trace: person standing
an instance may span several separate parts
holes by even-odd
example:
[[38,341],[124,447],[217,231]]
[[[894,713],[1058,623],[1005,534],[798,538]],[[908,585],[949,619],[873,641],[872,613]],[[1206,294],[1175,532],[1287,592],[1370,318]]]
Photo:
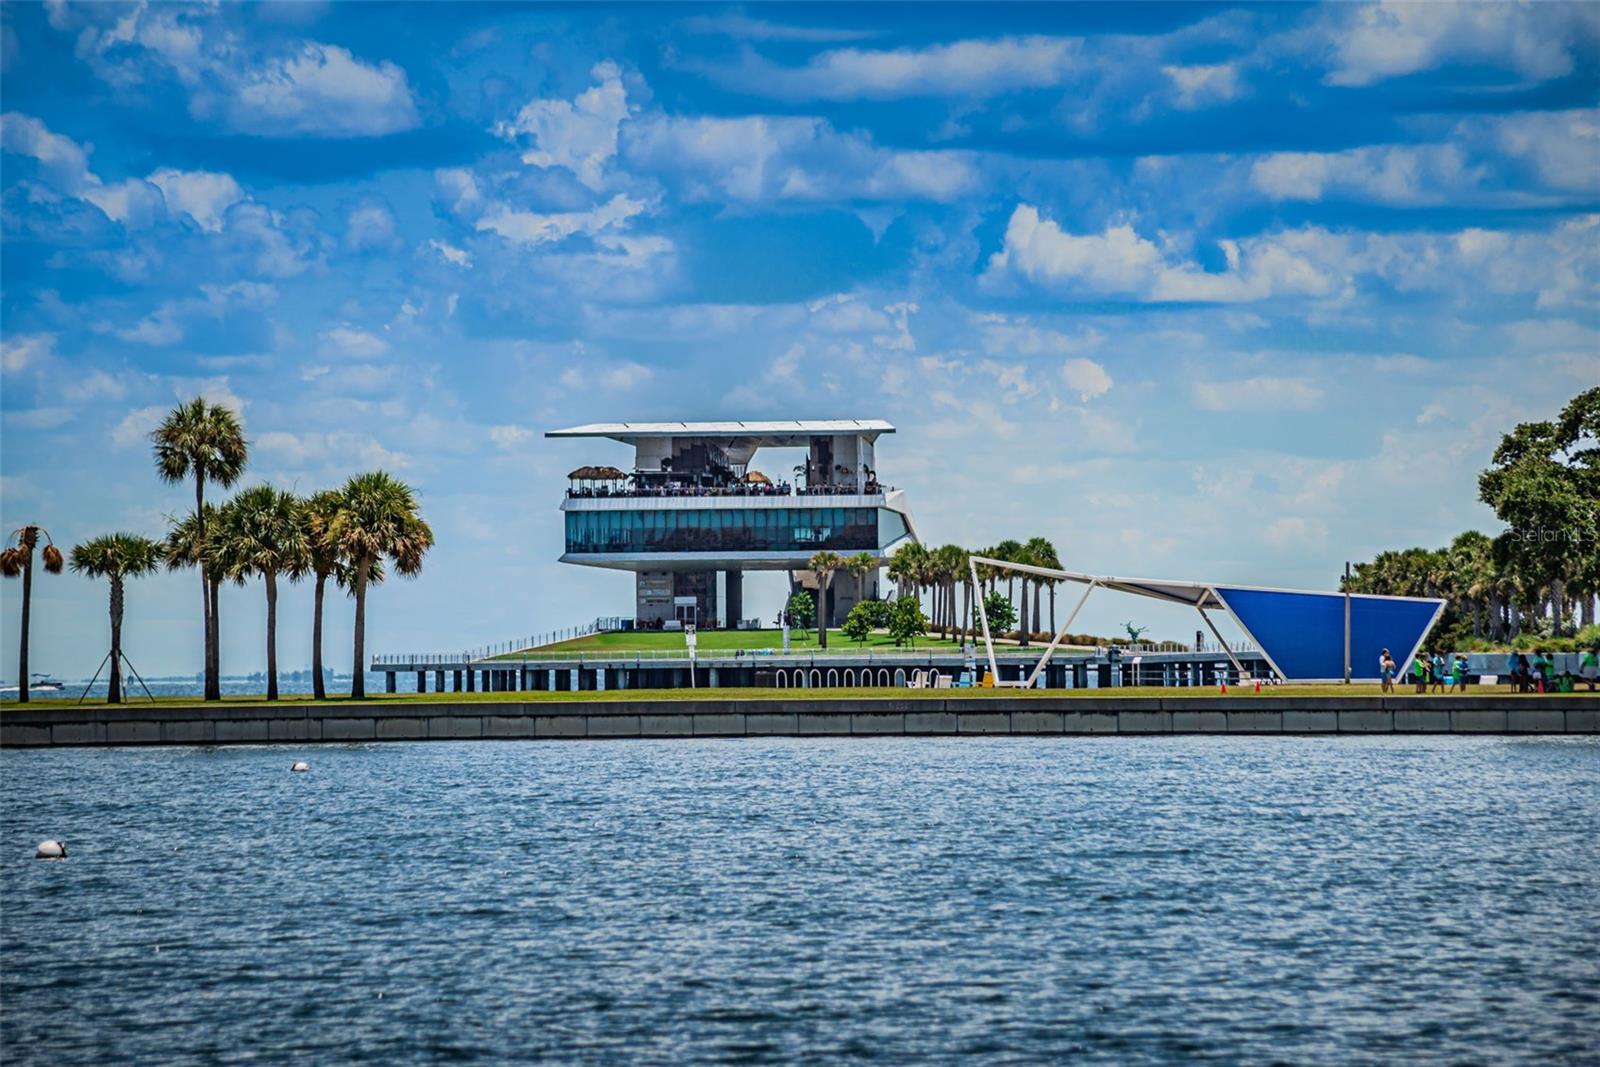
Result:
[[1440,651],[1435,651],[1429,661],[1430,691],[1443,694],[1445,690],[1447,673],[1447,663],[1446,658]]
[[1547,691],[1550,674],[1550,662],[1543,650],[1537,650],[1531,663],[1531,679],[1539,693]]
[[1396,668],[1396,664],[1390,653],[1389,649],[1384,648],[1380,656],[1381,692],[1390,693],[1394,691],[1394,683]]
[[1427,662],[1423,652],[1419,649],[1414,656],[1411,668],[1416,693],[1422,694],[1426,692],[1427,670]]

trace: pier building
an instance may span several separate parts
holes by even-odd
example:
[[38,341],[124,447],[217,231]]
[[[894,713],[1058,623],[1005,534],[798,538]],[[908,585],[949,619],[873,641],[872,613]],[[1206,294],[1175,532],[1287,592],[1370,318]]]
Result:
[[[827,549],[846,557],[865,552],[884,565],[898,546],[918,538],[904,492],[884,483],[877,469],[876,444],[895,427],[881,420],[594,423],[546,432],[548,438],[603,438],[633,447],[628,466],[588,465],[572,470],[561,507],[566,532],[562,562],[635,572],[637,627],[688,626],[736,628],[745,622],[742,579],[748,570],[785,570],[793,585],[817,590],[818,582],[807,566],[813,553]],[[838,574],[825,593],[824,613],[831,626],[841,621],[860,596],[879,596],[879,573],[876,569],[862,581]],[[772,449],[804,449],[804,459],[787,470],[761,470],[760,453]]]

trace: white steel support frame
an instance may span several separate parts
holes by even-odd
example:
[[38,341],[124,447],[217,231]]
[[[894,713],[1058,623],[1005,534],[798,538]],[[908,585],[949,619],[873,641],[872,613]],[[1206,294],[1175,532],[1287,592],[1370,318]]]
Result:
[[[1107,580],[1100,577],[979,556],[969,556],[969,566],[974,587],[980,594],[975,596],[991,674],[997,686],[1029,688],[1033,687],[1094,589],[1107,585]],[[1026,679],[1018,682],[1002,683],[999,677],[992,636],[983,603],[977,569],[978,564],[1049,578],[1083,584],[1085,590]],[[1213,586],[1197,586],[1205,594],[1197,601],[1186,601],[1174,596],[1162,596],[1147,592],[1135,593],[1170,602],[1187,603],[1194,606],[1239,675],[1244,675],[1244,668],[1207,613],[1206,606],[1221,607],[1244,629],[1247,637],[1256,644],[1262,655],[1281,680],[1283,672],[1238,619]]]

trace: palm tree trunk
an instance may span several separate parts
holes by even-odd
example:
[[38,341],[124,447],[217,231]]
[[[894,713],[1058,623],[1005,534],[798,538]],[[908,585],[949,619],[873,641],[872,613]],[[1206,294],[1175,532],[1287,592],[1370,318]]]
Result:
[[1028,644],[1028,582],[1025,578],[1021,583],[1021,609],[1017,618],[1019,645],[1025,648]]
[[111,640],[110,665],[107,701],[114,704],[122,702],[121,649],[121,631],[123,612],[123,585],[121,577],[113,577],[111,581],[110,606]]
[[276,641],[277,601],[277,590],[274,571],[265,571],[264,579],[267,603],[266,653],[267,661],[267,687],[266,700],[275,701],[279,698]]
[[202,583],[204,701],[220,700],[220,685],[217,675],[218,666],[215,600],[206,565],[205,546],[204,486],[206,478],[204,466],[197,463],[195,470],[196,528],[197,567]]
[[367,577],[371,563],[369,559],[363,558],[357,565],[354,583],[355,608],[354,623],[354,656],[351,689],[351,698],[356,699],[365,699],[364,673],[364,647],[365,601]]
[[971,620],[973,600],[973,586],[969,579],[963,583],[963,605],[962,636],[963,644],[971,638]]
[[312,664],[313,676],[314,699],[321,700],[326,697],[323,673],[322,650],[323,606],[327,575],[319,572],[315,578]]
[[1049,584],[1049,613],[1050,629],[1052,636],[1057,632],[1056,621],[1056,582],[1052,580]]
[[1043,585],[1043,581],[1035,581],[1034,586],[1034,605],[1032,631],[1037,632],[1041,629],[1042,621],[1042,615],[1041,606]]
[[818,594],[816,606],[819,647],[825,649],[827,645],[827,617],[826,608],[828,583],[820,572],[818,578]]
[[207,699],[220,701],[220,629],[219,620],[220,579],[213,579],[209,584],[209,597],[210,631],[211,638],[208,669],[210,680],[209,686],[212,694]]
[[20,622],[20,644],[18,662],[19,682],[18,697],[19,703],[26,703],[30,701],[29,686],[29,644],[31,605],[31,587],[33,556],[33,549],[29,547],[24,565],[22,577],[22,592]]

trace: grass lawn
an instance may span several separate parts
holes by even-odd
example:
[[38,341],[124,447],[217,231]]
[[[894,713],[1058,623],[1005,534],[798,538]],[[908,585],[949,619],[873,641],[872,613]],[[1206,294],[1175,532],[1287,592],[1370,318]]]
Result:
[[[780,700],[879,699],[889,700],[930,699],[1153,698],[1209,700],[1225,695],[1215,688],[1130,687],[1115,689],[1043,690],[995,689],[927,690],[858,687],[817,690],[790,688],[687,688],[560,692],[537,691],[476,693],[370,694],[367,703],[596,703],[645,700],[675,701],[704,700],[776,701]],[[1227,697],[1246,697],[1270,704],[1277,697],[1380,697],[1377,684],[1332,685],[1288,685],[1265,687],[1259,695],[1248,688],[1230,687]],[[1471,686],[1465,695],[1479,699],[1515,700],[1515,695],[1502,686]],[[200,698],[159,698],[154,707],[196,706],[204,703]],[[38,710],[59,706],[61,711],[72,711],[77,702],[36,700],[25,707]],[[318,703],[308,695],[284,696],[277,705],[298,707]],[[260,696],[228,696],[222,705],[259,705],[265,703]],[[349,700],[335,697],[321,703],[324,707],[351,704]],[[13,700],[0,703],[0,709],[8,711],[24,707]],[[125,707],[153,706],[147,701],[129,701]],[[104,700],[87,700],[84,705],[104,705]],[[1417,696],[1408,692],[1397,692],[1395,696]]]
[[[668,631],[627,631],[597,634],[537,647],[530,652],[645,651],[686,650],[684,633]],[[698,650],[782,649],[782,631],[777,629],[761,630],[717,630],[699,631]],[[828,646],[830,651],[887,648],[895,647],[893,639],[886,634],[876,633],[860,644],[845,636],[839,629],[829,629]],[[807,651],[819,649],[814,631],[791,631],[791,650]],[[917,638],[911,648],[919,649],[960,651],[960,643],[952,641],[939,641],[935,636]],[[494,657],[498,659],[520,659],[525,653],[517,652]]]

